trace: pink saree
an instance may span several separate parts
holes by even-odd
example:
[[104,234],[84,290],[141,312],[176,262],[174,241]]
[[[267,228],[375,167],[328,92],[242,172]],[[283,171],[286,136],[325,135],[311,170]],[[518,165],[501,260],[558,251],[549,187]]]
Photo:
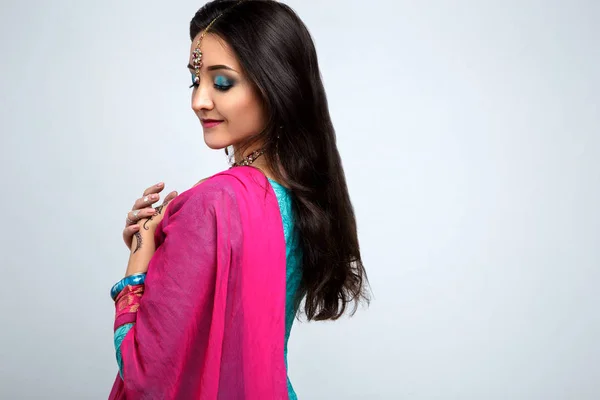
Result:
[[223,400],[246,399],[251,400],[288,399],[286,370],[284,358],[286,267],[283,227],[276,197],[265,176],[257,169],[250,167],[236,167],[218,174],[181,194],[171,202],[155,234],[157,249],[149,265],[144,291],[135,314],[129,317],[135,324],[121,343],[123,378],[117,375],[109,399],[182,399]]

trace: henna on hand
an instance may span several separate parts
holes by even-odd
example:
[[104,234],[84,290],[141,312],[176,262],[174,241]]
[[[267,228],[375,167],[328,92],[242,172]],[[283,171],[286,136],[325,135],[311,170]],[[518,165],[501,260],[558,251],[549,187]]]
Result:
[[142,236],[140,232],[136,232],[134,235],[136,239],[136,248],[133,252],[134,255],[142,246]]
[[166,202],[155,208],[156,212],[156,213],[148,218],[144,223],[143,227],[145,230],[149,230],[150,229],[146,226],[148,222],[150,222],[156,214],[157,215],[162,214],[163,208],[166,207],[169,202]]

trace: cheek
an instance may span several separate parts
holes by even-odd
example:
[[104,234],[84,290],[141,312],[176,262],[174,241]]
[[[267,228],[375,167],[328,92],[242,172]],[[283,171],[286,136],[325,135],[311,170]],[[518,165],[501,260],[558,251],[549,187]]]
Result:
[[241,134],[255,134],[264,128],[264,110],[258,98],[252,94],[246,92],[237,97],[228,104],[224,104],[225,109],[223,111],[230,127],[234,129]]

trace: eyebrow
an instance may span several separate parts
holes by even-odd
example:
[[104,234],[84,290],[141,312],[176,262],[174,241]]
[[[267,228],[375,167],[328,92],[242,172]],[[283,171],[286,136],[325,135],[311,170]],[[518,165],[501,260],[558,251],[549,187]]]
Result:
[[[210,71],[222,69],[229,70],[236,72],[239,72],[234,69],[228,66],[224,65],[213,65],[206,68]],[[190,64],[188,64],[187,67],[189,69],[194,70],[195,68]]]

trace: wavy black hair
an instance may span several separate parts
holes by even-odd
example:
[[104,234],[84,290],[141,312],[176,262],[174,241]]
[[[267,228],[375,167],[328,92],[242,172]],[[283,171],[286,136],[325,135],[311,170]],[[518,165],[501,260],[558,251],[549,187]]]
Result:
[[340,156],[336,144],[336,138],[319,69],[315,47],[311,36],[305,25],[289,6],[272,0],[248,0],[242,1],[214,0],[201,7],[190,22],[190,37],[192,41],[214,18],[223,13],[210,28],[209,32],[224,40],[233,50],[245,74],[253,84],[264,104],[267,120],[265,129],[253,139],[261,141],[265,154],[265,159],[276,178],[291,189],[296,227],[299,231],[302,253],[302,279],[296,301],[297,307],[305,297],[304,311],[308,320],[335,320],[345,313],[348,304],[354,303],[352,315],[360,302],[369,302],[368,280],[361,258],[354,211],[351,203]]

